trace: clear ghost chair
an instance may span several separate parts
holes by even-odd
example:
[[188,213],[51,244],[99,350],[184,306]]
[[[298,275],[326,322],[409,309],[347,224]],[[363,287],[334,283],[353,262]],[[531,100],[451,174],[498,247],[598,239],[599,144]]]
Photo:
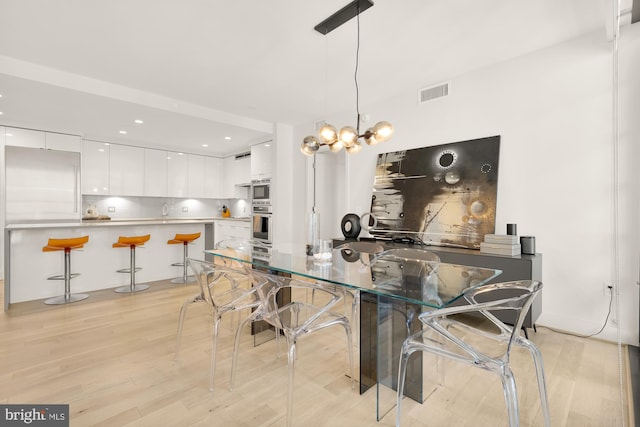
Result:
[[[500,376],[503,387],[510,427],[519,426],[518,402],[515,379],[510,366],[510,352],[514,344],[523,347],[529,351],[534,362],[545,427],[551,426],[542,356],[538,348],[530,341],[518,334],[530,306],[542,288],[542,283],[537,281],[514,281],[501,283],[484,285],[466,290],[463,295],[469,305],[440,309],[423,313],[418,317],[423,325],[423,329],[405,340],[402,347],[398,377],[396,426],[400,426],[401,416],[401,406],[404,390],[408,360],[411,354],[417,351],[428,352],[492,372]],[[455,320],[449,316],[467,313],[478,313],[491,323],[493,327],[491,331]],[[507,310],[517,313],[515,325],[509,326],[500,321],[492,312]]]
[[[262,242],[251,240],[232,239],[220,241],[216,244],[215,249],[226,253],[239,260],[238,261],[224,258],[215,258],[214,264],[229,267],[235,269],[227,271],[227,279],[231,280],[232,286],[238,287],[240,283],[248,281],[247,277],[243,270],[245,266],[240,260],[250,260],[252,250],[254,246],[265,246]],[[188,299],[181,307],[179,317],[175,351],[174,360],[178,360],[184,321],[188,309],[192,304],[197,303],[207,302],[204,292],[205,287],[199,286],[199,292]]]
[[[348,242],[336,247],[336,249],[340,250],[341,255],[346,261],[354,262],[362,259],[362,254],[367,254],[371,255],[380,253],[384,251],[384,247],[380,244],[375,242],[361,241],[355,242]],[[354,290],[343,287],[342,289],[345,294],[350,294],[352,303],[351,306],[351,320],[356,337],[356,341],[358,341],[358,333],[359,329],[358,320],[358,309],[360,302],[360,293],[358,290]]]
[[[355,378],[351,330],[348,318],[342,313],[331,311],[342,299],[342,293],[324,287],[320,287],[316,284],[260,272],[251,271],[252,281],[262,284],[258,287],[263,303],[263,310],[260,314],[256,314],[245,320],[243,324],[258,317],[270,324],[284,335],[288,346],[288,384],[286,426],[291,426],[293,410],[293,391],[297,341],[301,337],[337,325],[343,326],[346,333],[351,380],[351,387],[355,390]],[[232,362],[231,377],[231,387],[233,388],[239,348],[241,326],[236,335]],[[277,298],[277,293],[287,288],[291,290],[291,302],[278,307]],[[304,301],[307,290],[315,288],[318,295],[317,300],[322,300],[322,303],[310,304]]]
[[258,294],[258,287],[252,286],[250,280],[245,280],[248,287],[238,284],[238,277],[243,275],[243,271],[213,264],[207,261],[197,260],[189,258],[187,263],[193,272],[200,289],[203,302],[211,305],[213,316],[213,325],[209,389],[213,392],[216,361],[217,343],[220,321],[225,313],[233,313],[248,309],[260,310],[262,300]]
[[[404,248],[394,248],[377,254],[371,259],[370,264],[372,275],[376,277],[376,286],[383,287],[402,287],[406,284],[398,282],[398,277],[404,278],[410,276],[419,278],[420,284],[419,292],[421,293],[420,298],[440,306],[444,303],[439,296],[436,277],[438,266],[441,260],[439,256],[433,252],[424,249]],[[404,314],[406,319],[407,336],[411,334],[411,326],[418,313],[420,307],[411,305]],[[387,273],[389,269],[402,270],[392,274]]]

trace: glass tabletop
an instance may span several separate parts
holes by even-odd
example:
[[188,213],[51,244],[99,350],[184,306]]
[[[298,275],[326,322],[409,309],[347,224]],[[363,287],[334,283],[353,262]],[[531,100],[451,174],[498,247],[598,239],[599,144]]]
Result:
[[487,283],[502,272],[498,269],[474,267],[440,262],[408,260],[397,256],[381,254],[377,256],[368,253],[355,251],[351,249],[333,249],[331,259],[320,262],[309,256],[272,251],[268,262],[261,259],[255,259],[245,254],[223,250],[205,250],[205,254],[250,264],[255,267],[279,272],[310,279],[322,281],[383,296],[388,296],[411,303],[437,308],[445,307],[461,297],[464,290]]

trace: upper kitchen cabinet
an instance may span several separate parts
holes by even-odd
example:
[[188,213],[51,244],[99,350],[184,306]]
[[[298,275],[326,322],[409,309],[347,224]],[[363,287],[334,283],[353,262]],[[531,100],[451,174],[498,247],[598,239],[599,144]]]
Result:
[[272,177],[272,168],[273,162],[271,141],[251,146],[250,167],[252,180],[257,180],[268,179]]
[[48,149],[61,151],[76,152],[81,152],[81,139],[79,136],[47,132],[45,135],[45,147]]
[[82,171],[81,175],[82,185],[82,194],[109,195],[109,160],[110,146],[106,143],[83,140],[82,143]]
[[223,185],[222,183],[223,179],[223,159],[212,157],[205,157],[205,198],[223,198]]
[[188,172],[188,191],[187,196],[191,198],[200,198],[205,197],[205,156],[190,154],[187,156]]
[[37,148],[45,148],[46,141],[45,132],[25,129],[6,127],[6,145],[11,146],[15,146]]
[[167,152],[168,178],[168,197],[187,197],[188,191],[188,156],[183,153],[171,152]]
[[81,140],[79,136],[55,133],[25,129],[8,127],[6,130],[6,145],[13,146],[48,149],[62,151],[77,152],[81,152]]
[[144,148],[120,145],[110,145],[109,178],[110,194],[117,196],[139,196],[144,194],[144,165],[145,157]]
[[225,158],[223,161],[223,198],[240,198],[245,199],[249,197],[248,190],[251,179],[251,174],[250,170],[251,166],[251,155],[238,155]]
[[168,167],[167,152],[159,150],[149,149],[144,149],[144,195],[154,197],[166,197],[168,193]]

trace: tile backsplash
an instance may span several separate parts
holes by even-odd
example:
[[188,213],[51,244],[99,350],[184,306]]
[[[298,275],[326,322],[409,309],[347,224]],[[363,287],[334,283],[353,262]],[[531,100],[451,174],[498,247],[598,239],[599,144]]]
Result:
[[84,195],[83,200],[83,217],[87,210],[94,207],[98,215],[106,215],[114,219],[153,218],[196,218],[221,217],[223,204],[231,210],[231,217],[247,217],[251,215],[250,201],[243,199],[198,199],[155,197],[117,197]]

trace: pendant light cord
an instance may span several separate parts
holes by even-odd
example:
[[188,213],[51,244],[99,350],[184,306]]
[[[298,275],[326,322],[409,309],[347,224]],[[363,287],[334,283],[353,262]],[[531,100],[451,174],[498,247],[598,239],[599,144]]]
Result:
[[359,97],[358,74],[359,61],[360,39],[360,9],[358,3],[357,20],[357,36],[356,59],[354,77],[356,92],[356,106],[357,118],[356,127],[357,133],[359,136],[360,132],[359,130],[360,124]]

